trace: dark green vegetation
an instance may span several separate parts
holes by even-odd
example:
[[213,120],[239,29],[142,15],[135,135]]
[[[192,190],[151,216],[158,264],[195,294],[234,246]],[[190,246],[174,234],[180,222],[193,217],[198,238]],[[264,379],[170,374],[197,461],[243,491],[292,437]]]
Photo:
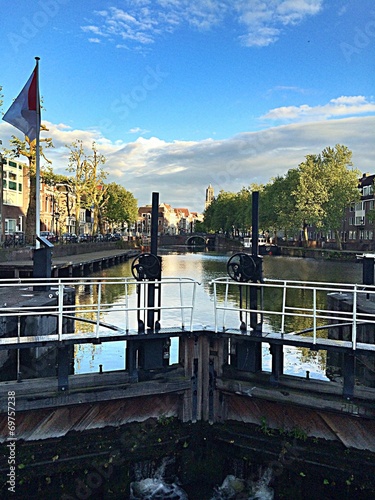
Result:
[[287,239],[303,230],[304,240],[308,239],[307,226],[313,226],[319,231],[324,232],[331,231],[335,233],[339,249],[341,249],[340,231],[346,208],[352,203],[359,199],[358,180],[360,172],[350,168],[352,152],[345,146],[337,145],[333,148],[327,147],[320,155],[308,155],[298,168],[290,169],[285,176],[278,176],[265,185],[252,185],[236,193],[222,191],[207,208],[204,214],[204,223],[202,229],[209,231],[222,232],[233,236],[249,234],[252,220],[251,201],[252,192],[259,191],[259,226],[262,232],[269,232],[271,236],[281,231]]

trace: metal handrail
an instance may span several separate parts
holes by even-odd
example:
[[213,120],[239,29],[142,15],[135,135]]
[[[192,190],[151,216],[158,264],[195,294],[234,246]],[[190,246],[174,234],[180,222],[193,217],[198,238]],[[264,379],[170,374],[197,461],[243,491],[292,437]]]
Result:
[[[26,305],[22,308],[15,299],[12,303],[0,305],[0,318],[16,317],[18,325],[16,335],[0,337],[0,347],[16,339],[22,344],[21,323],[25,317],[54,316],[57,327],[49,339],[61,341],[76,332],[64,332],[64,321],[69,318],[77,325],[81,322],[87,322],[94,325],[94,332],[80,332],[80,338],[101,338],[104,328],[112,328],[114,337],[122,335],[130,331],[132,322],[136,324],[136,318],[151,310],[158,314],[164,311],[175,311],[177,320],[173,314],[174,328],[180,320],[181,330],[188,324],[188,331],[193,331],[193,324],[197,286],[201,284],[192,278],[169,277],[163,278],[159,281],[138,281],[133,278],[79,277],[81,278],[51,278],[47,280],[33,278],[0,280],[0,290],[6,287],[7,295],[15,294],[29,296],[42,294],[55,302],[48,305]],[[260,283],[239,283],[227,277],[213,279],[210,283],[213,287],[214,316],[215,332],[231,330],[240,332],[239,319],[245,317],[245,324],[252,313],[270,317],[279,316],[281,325],[278,332],[272,332],[282,336],[288,333],[295,335],[312,331],[311,344],[318,344],[317,331],[321,330],[321,325],[329,322],[351,324],[351,344],[353,350],[357,349],[358,337],[358,324],[375,324],[375,317],[369,312],[357,312],[360,297],[366,296],[366,300],[375,299],[375,290],[374,286],[339,283],[305,282],[290,280],[265,280]],[[150,283],[154,286],[157,282],[159,289],[171,292],[162,302],[150,306],[136,302],[133,287],[140,287],[143,293]],[[353,306],[351,311],[343,311],[331,310],[322,306],[318,300],[318,292],[326,294],[345,294],[352,300]],[[64,303],[64,297],[68,289],[82,286],[94,286],[95,293],[90,292],[91,303]],[[238,287],[256,287],[261,292],[259,303],[256,308],[237,300],[230,292],[234,289],[238,294]],[[287,317],[308,318],[312,328],[305,328],[301,331],[286,332],[286,321]],[[299,289],[308,290],[310,302],[288,305],[288,299],[290,292]],[[121,285],[123,293],[118,301],[108,302],[105,297],[105,289],[112,285]],[[103,322],[103,315],[110,313],[123,313],[123,328]],[[281,302],[274,299],[266,309],[264,305],[264,294],[271,289],[281,291]],[[44,335],[36,331],[25,333],[36,341],[44,342]],[[187,286],[192,287],[191,293],[185,293]],[[38,291],[41,287],[49,287],[45,292]],[[237,315],[231,326],[233,312]],[[177,286],[172,295],[172,286]],[[171,303],[172,298],[178,304]],[[135,326],[134,333],[138,333]]]
[[[124,312],[124,327],[114,329],[119,336],[129,331],[131,320],[136,324],[136,315],[145,314],[150,310],[159,313],[167,310],[176,312],[176,324],[178,324],[178,315],[181,319],[181,330],[185,329],[186,312],[189,313],[188,329],[192,332],[193,324],[193,318],[196,296],[196,288],[200,283],[193,279],[188,278],[172,277],[163,278],[159,281],[139,281],[132,278],[95,278],[91,277],[81,278],[65,278],[35,279],[35,278],[0,280],[0,291],[6,287],[8,297],[14,296],[13,305],[10,298],[6,303],[0,304],[0,318],[16,317],[18,325],[28,317],[55,317],[57,321],[57,328],[50,334],[48,339],[62,341],[74,332],[63,332],[64,320],[69,319],[73,320],[75,325],[86,322],[89,315],[90,323],[94,324],[94,332],[88,332],[86,337],[99,339],[104,328],[110,328],[114,325],[105,324],[102,320],[103,314],[110,312]],[[176,304],[170,304],[167,300],[166,305],[157,304],[149,306],[145,303],[136,304],[136,295],[134,288],[139,287],[143,294],[149,285],[156,283],[165,289],[175,286],[179,287],[179,293],[172,294],[174,299],[179,297],[180,301]],[[72,304],[65,301],[64,297],[69,289],[83,286],[95,286],[95,300],[89,304],[79,303]],[[124,293],[118,302],[108,302],[105,298],[105,289],[112,285],[119,285],[123,285]],[[55,304],[31,304],[19,305],[19,298],[20,294],[29,298],[41,296],[55,301]],[[35,342],[43,342],[45,336],[36,331],[29,331],[25,335],[34,339]],[[6,345],[17,337],[4,335],[0,339],[0,345]],[[187,299],[181,290],[188,286],[193,288]],[[21,343],[20,327],[18,327],[17,341]],[[80,339],[86,336],[81,334]]]
[[[227,318],[229,312],[236,312],[241,318],[243,314],[256,313],[271,316],[277,316],[281,317],[280,335],[286,334],[285,323],[286,317],[299,317],[311,319],[311,328],[298,332],[288,332],[292,334],[304,333],[308,330],[312,332],[312,345],[317,344],[317,331],[322,329],[317,323],[324,321],[337,322],[341,325],[343,321],[351,325],[351,342],[353,351],[357,348],[357,327],[361,324],[375,324],[374,314],[357,311],[358,299],[361,295],[366,295],[367,301],[372,296],[375,302],[375,290],[374,286],[340,283],[304,282],[293,280],[265,280],[261,283],[243,282],[237,282],[225,277],[212,280],[215,309],[215,332],[226,331],[228,327]],[[282,291],[281,306],[279,310],[263,308],[263,299],[260,307],[254,308],[247,306],[241,307],[234,302],[228,304],[229,289],[234,287],[237,291],[241,287],[255,287],[262,291],[269,289],[277,289]],[[317,292],[333,293],[351,295],[353,304],[351,311],[337,311],[318,307],[317,298]],[[310,306],[305,304],[296,304],[288,307],[288,291],[302,289],[311,292]],[[218,300],[218,289],[220,285],[225,287],[221,294],[222,302]],[[222,311],[222,325],[219,324],[219,311]],[[237,322],[231,329],[238,328],[238,317]],[[327,323],[326,328],[333,325]]]

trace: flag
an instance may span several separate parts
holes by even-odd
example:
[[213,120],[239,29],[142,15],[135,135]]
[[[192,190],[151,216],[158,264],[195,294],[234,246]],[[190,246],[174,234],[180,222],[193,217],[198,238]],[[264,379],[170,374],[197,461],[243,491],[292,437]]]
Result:
[[11,124],[24,133],[29,138],[30,142],[34,141],[39,136],[40,126],[40,108],[38,82],[38,63],[28,81],[18,96],[3,117],[3,120]]

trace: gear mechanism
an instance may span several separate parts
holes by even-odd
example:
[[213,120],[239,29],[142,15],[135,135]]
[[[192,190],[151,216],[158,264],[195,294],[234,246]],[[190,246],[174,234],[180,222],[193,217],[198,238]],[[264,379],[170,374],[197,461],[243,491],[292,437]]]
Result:
[[158,279],[160,276],[161,268],[160,259],[156,255],[149,253],[142,253],[135,258],[132,264],[131,269],[132,274],[136,280],[140,281],[148,279],[151,280]]
[[257,264],[252,256],[248,254],[244,253],[236,253],[228,260],[227,265],[227,270],[229,277],[238,282],[247,282],[256,279],[258,272],[257,268]]

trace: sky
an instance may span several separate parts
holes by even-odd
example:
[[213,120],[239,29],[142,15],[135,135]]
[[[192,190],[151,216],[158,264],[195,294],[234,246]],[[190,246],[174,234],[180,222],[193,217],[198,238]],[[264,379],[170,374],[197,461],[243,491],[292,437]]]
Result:
[[[363,172],[375,173],[375,108],[374,85],[375,53],[375,2],[371,0],[172,0],[42,0],[35,2],[16,0],[2,9],[0,43],[2,58],[0,76],[3,98],[2,113],[7,110],[28,79],[35,66],[35,57],[39,57],[40,92],[43,99],[42,122],[49,128],[41,137],[52,137],[55,148],[47,150],[54,172],[67,175],[69,152],[67,145],[81,139],[88,155],[94,141],[99,152],[106,157],[107,182],[116,182],[132,192],[140,205],[151,204],[152,192],[158,192],[160,202],[203,213],[206,187],[211,183],[216,196],[221,190],[235,192],[254,184],[264,184],[296,167],[310,154],[318,154],[326,147],[344,143],[353,153],[353,167]],[[6,147],[12,134],[20,136],[18,130],[1,120],[0,138]]]

